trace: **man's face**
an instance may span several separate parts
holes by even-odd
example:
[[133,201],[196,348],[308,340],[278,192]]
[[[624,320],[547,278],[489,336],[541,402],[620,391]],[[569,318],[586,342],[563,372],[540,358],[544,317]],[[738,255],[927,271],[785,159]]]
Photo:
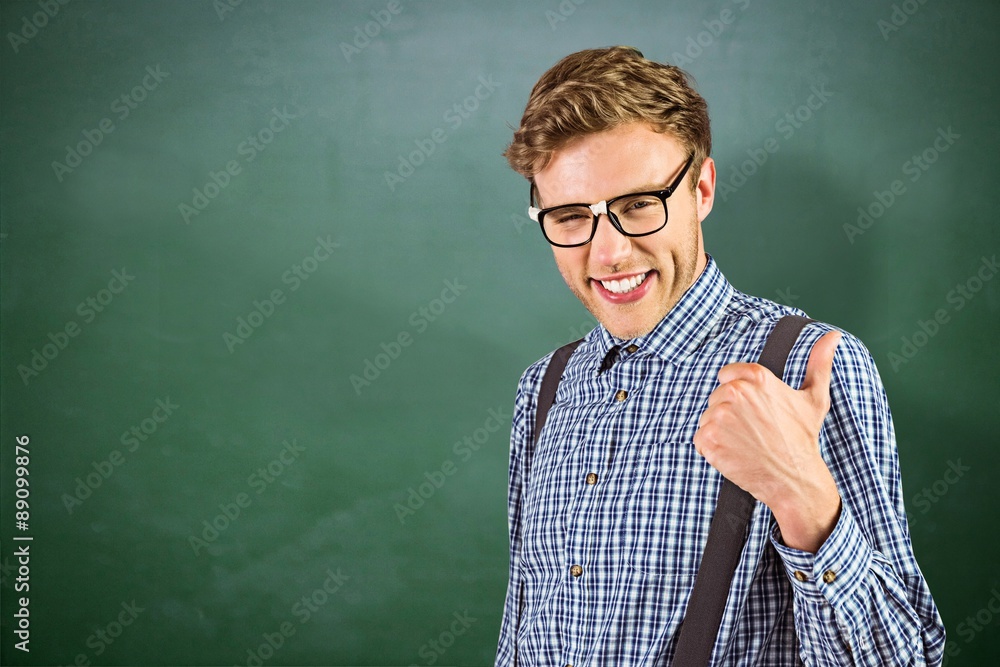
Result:
[[[571,290],[608,331],[620,339],[630,339],[649,333],[672,308],[707,265],[700,224],[712,208],[716,174],[711,158],[705,158],[700,175],[690,170],[667,203],[668,221],[665,228],[645,237],[626,237],[616,230],[605,215],[601,215],[593,241],[583,246],[571,248],[552,247],[557,267]],[[575,139],[556,152],[548,165],[534,176],[541,207],[573,203],[594,203],[628,193],[661,189],[675,181],[689,155],[673,135],[657,133],[645,124],[635,123]],[[692,177],[699,183],[694,194],[689,187]],[[629,281],[628,285],[609,285],[607,281]],[[639,284],[630,289],[632,281]]]

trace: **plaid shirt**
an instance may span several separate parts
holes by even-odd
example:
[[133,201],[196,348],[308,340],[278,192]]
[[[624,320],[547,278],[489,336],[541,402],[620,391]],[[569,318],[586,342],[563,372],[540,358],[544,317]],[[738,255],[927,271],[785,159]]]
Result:
[[[512,429],[509,480],[510,571],[496,666],[668,665],[705,544],[722,478],[694,449],[693,436],[723,364],[756,360],[773,325],[784,315],[804,312],[735,291],[709,255],[707,268],[653,331],[622,346],[619,360],[602,374],[597,372],[610,348],[622,343],[601,326],[591,332],[570,359],[539,442],[531,455],[537,393],[551,353],[528,368],[518,386]],[[752,517],[748,539],[733,579],[711,665],[778,667],[788,665],[923,665],[940,663],[945,639],[943,624],[912,552],[904,510],[893,427],[884,389],[871,356],[859,339],[845,333],[836,351],[831,384],[831,408],[820,434],[820,448],[842,496],[842,513],[832,533],[815,555],[784,546],[771,511],[758,501]],[[788,359],[785,379],[793,388],[801,386],[812,345],[833,327],[816,322],[805,328]]]

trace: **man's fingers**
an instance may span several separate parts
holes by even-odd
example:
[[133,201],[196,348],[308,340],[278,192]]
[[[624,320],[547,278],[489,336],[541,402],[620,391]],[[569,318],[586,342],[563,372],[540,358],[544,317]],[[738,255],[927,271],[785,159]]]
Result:
[[833,361],[836,349],[842,337],[840,331],[832,331],[827,333],[816,342],[811,350],[804,379],[800,389],[810,393],[818,404],[826,404],[829,399],[829,389],[831,381]]
[[736,362],[725,365],[721,368],[718,376],[721,384],[725,384],[737,380],[743,380],[751,382],[762,382],[770,372],[763,366],[756,363]]

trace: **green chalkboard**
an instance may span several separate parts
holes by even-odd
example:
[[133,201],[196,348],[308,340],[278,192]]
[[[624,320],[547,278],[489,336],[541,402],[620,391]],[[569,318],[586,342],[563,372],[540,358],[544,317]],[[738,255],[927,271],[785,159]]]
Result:
[[[705,227],[706,245],[731,283],[745,292],[792,304],[860,336],[878,362],[893,410],[914,548],[950,632],[949,665],[982,665],[999,652],[997,505],[1000,291],[995,200],[1000,142],[996,78],[1000,6],[984,1],[710,2],[513,1],[29,0],[0,3],[0,365],[0,528],[2,663],[30,665],[492,665],[507,580],[506,489],[509,430],[515,385],[525,366],[595,325],[558,277],[548,247],[526,215],[527,185],[501,158],[534,81],[560,57],[582,48],[624,43],[689,70],[710,106],[721,191]],[[29,625],[30,653],[16,648],[21,623]]]

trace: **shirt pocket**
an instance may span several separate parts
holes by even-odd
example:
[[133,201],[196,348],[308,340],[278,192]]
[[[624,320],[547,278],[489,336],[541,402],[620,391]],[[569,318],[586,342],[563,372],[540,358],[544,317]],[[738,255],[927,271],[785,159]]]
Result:
[[625,512],[626,562],[632,570],[652,577],[676,580],[677,587],[694,581],[718,493],[718,484],[713,478],[711,467],[697,454],[691,441],[659,442],[643,447],[637,458]]

